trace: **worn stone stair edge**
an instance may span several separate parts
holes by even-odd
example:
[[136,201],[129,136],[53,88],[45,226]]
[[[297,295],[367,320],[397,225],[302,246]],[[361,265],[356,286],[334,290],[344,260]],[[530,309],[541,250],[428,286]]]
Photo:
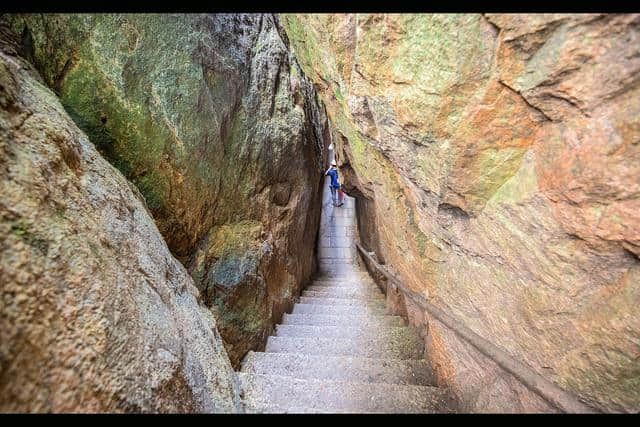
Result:
[[336,306],[345,306],[368,307],[376,307],[385,308],[385,299],[376,299],[372,298],[366,299],[346,298],[334,297],[314,297],[302,296],[298,298],[298,303],[305,304],[327,305]]
[[349,306],[345,305],[341,306],[336,306],[316,304],[312,304],[296,303],[294,306],[291,314],[313,313],[324,314],[339,314],[343,315],[356,314],[362,314],[366,315],[371,314],[386,314],[385,308],[381,307],[368,306],[364,307],[360,306]]
[[310,282],[309,286],[332,286],[339,287],[344,286],[365,288],[374,287],[378,286],[373,282],[366,281],[355,278],[348,278],[340,279],[336,278],[335,280],[324,280],[314,279]]
[[[404,350],[414,353],[424,353],[424,348],[419,336],[412,333],[406,333],[408,334],[394,337],[401,341],[388,341],[388,337],[378,335],[359,337],[347,337],[343,338],[339,337],[313,336],[276,336],[272,335],[268,337],[266,349],[270,344],[283,343],[296,343],[302,345],[309,344],[320,345],[324,344],[333,345],[336,349],[338,344],[346,345],[352,344],[354,350],[363,350],[362,344],[370,344],[372,348],[376,350],[400,347]],[[413,348],[405,348],[410,345]]]
[[273,374],[298,378],[330,379],[335,380],[338,375],[347,381],[378,382],[393,384],[436,386],[436,380],[433,371],[427,361],[423,359],[408,359],[404,360],[392,359],[379,359],[362,357],[344,356],[310,355],[294,353],[249,352],[244,361],[241,371],[246,373]]
[[338,284],[360,285],[364,286],[367,285],[376,286],[375,282],[367,280],[363,280],[357,277],[349,276],[335,276],[332,278],[321,278],[317,277],[312,280],[312,283],[325,284],[323,283]]
[[285,408],[279,405],[263,404],[258,405],[254,404],[250,406],[245,413],[254,414],[390,414],[391,412],[387,410],[382,410],[378,411],[374,410],[369,410],[365,411],[352,409],[351,410],[347,409],[331,408],[327,409],[303,407],[295,407]]
[[[318,408],[320,410],[352,410],[356,412],[368,412],[378,410],[385,412],[447,412],[451,409],[448,403],[449,397],[447,391],[438,387],[413,385],[402,385],[383,383],[366,383],[355,381],[344,382],[329,380],[299,379],[275,375],[253,374],[238,372],[247,405],[273,405],[282,406],[282,401],[292,402],[292,394],[299,398],[294,402],[304,407]],[[303,389],[304,393],[290,393],[296,388]],[[277,393],[283,393],[282,397],[277,397]],[[370,406],[375,404],[376,408]]]
[[[294,304],[292,313],[296,311],[296,308],[303,311],[307,309],[312,310],[324,308],[327,309],[333,309],[345,311],[354,311],[356,314],[361,312],[367,314],[386,313],[386,310],[384,306],[376,306],[358,305],[354,306],[348,305],[333,305],[310,303],[298,302]],[[348,312],[343,314],[349,314]]]
[[389,342],[385,340],[378,340],[367,337],[339,338],[304,337],[270,336],[267,341],[265,352],[295,353],[317,355],[333,355],[358,356],[381,359],[424,359],[424,348],[417,343],[406,340],[402,342]]
[[[259,374],[240,372],[236,372],[237,375],[264,377],[269,377],[273,379],[277,378],[281,378],[285,381],[311,383],[321,385],[339,385],[348,384],[364,388],[364,389],[375,388],[398,388],[407,390],[424,391],[430,391],[445,394],[446,390],[440,387],[428,385],[408,385],[385,383],[372,383],[357,381],[342,381],[323,379],[303,379],[290,377],[286,377],[278,375],[263,374]],[[262,402],[269,403],[264,401]]]
[[321,291],[305,289],[301,295],[302,297],[323,298],[342,298],[347,299],[370,300],[379,300],[386,301],[382,293],[368,292],[357,292],[352,290],[340,291]]
[[[339,325],[347,322],[352,324],[367,325],[365,324],[378,325],[393,325],[404,326],[405,322],[403,318],[399,316],[385,314],[369,315],[337,315],[325,314],[303,313],[297,313],[293,314],[283,313],[282,324],[297,324],[304,325],[308,324],[312,326],[317,325]],[[315,322],[313,323],[299,323],[301,322]]]
[[374,294],[348,293],[325,292],[313,291],[303,291],[301,297],[314,298],[321,298],[330,299],[337,298],[349,300],[362,301],[364,302],[369,301],[379,301],[385,303],[386,299],[381,295]]
[[312,287],[317,288],[322,288],[338,290],[370,291],[375,291],[373,290],[380,289],[371,284],[354,283],[344,282],[336,282],[332,283],[326,282],[314,282],[309,285],[305,290]]
[[310,283],[302,289],[305,290],[320,292],[339,292],[368,293],[375,293],[376,295],[385,296],[374,284],[348,283],[334,283],[320,282],[318,283]]
[[[371,334],[372,337],[386,337],[386,334],[391,334],[396,333],[410,335],[416,335],[418,334],[404,325],[380,325],[380,329],[373,329],[367,325],[351,325],[347,326],[335,325],[314,325],[286,324],[280,323],[273,329],[276,331],[283,329],[293,329],[301,331],[311,331],[326,332],[327,334],[338,331],[344,331],[356,334],[363,332]],[[333,336],[326,335],[325,338],[333,338]]]
[[275,336],[302,337],[347,338],[357,337],[377,339],[379,337],[385,337],[392,338],[415,335],[415,333],[411,331],[405,326],[380,326],[374,329],[369,326],[348,326],[350,327],[323,325],[313,325],[277,324],[275,330]]

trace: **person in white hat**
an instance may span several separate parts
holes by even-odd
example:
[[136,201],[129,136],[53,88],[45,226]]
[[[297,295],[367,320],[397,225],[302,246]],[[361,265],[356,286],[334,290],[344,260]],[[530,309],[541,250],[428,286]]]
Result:
[[325,172],[325,176],[329,175],[331,178],[330,188],[332,196],[333,205],[337,207],[342,206],[343,202],[342,200],[339,200],[338,193],[338,189],[340,189],[340,185],[336,161],[332,161],[329,169]]

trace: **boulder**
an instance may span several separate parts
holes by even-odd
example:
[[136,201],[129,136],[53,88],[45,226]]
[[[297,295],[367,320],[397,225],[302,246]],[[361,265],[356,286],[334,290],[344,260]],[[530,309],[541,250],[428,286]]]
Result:
[[211,311],[198,300],[199,291],[183,265],[172,256],[135,186],[101,156],[87,134],[80,130],[36,71],[20,54],[21,44],[6,27],[0,26],[0,412],[235,412],[240,410],[234,374]]
[[[48,86],[56,91],[64,108],[100,151],[141,193],[172,254],[187,267],[208,306],[219,319],[218,324],[235,367],[248,349],[260,349],[272,327],[314,269],[314,243],[320,215],[321,155],[327,127],[326,118],[313,88],[296,61],[277,16],[269,14],[26,14],[1,17],[21,39],[22,54],[33,62]],[[224,250],[214,245],[230,231],[240,238],[226,244]],[[232,279],[225,277],[230,266],[242,264],[241,273]]]

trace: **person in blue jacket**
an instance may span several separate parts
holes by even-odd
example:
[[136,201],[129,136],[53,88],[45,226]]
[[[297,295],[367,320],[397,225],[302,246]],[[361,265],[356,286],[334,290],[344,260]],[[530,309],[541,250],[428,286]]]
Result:
[[331,189],[333,205],[336,206],[342,206],[344,201],[339,200],[338,189],[340,189],[340,185],[336,161],[331,161],[331,167],[325,172],[325,176],[327,175],[331,176],[330,191]]

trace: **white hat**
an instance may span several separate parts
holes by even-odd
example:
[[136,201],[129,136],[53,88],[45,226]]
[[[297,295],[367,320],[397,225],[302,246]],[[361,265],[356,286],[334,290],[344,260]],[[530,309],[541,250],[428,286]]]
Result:
[[331,163],[332,166],[337,166],[336,162],[335,161],[334,159]]

